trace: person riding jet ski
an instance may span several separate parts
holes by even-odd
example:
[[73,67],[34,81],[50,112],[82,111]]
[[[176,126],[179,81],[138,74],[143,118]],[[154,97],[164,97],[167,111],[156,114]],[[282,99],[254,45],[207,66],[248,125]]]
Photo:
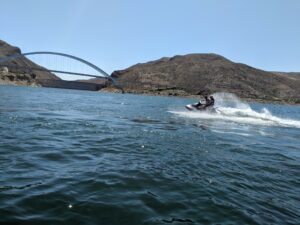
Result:
[[194,107],[198,109],[204,108],[202,109],[206,108],[205,107],[210,101],[208,98],[207,94],[205,97],[205,104],[202,103],[202,100],[199,100],[199,102],[195,104],[191,105]]
[[[208,107],[210,107],[214,106],[215,101],[213,97],[214,96],[210,96],[210,98],[207,102],[206,100],[206,103],[204,107],[204,109]],[[207,99],[207,96],[206,97]]]
[[213,108],[215,101],[212,95],[209,99],[207,95],[205,97],[205,103],[203,104],[201,100],[197,103],[195,104],[191,104],[184,106],[189,110],[194,110],[192,109],[201,110],[211,110],[209,109]]

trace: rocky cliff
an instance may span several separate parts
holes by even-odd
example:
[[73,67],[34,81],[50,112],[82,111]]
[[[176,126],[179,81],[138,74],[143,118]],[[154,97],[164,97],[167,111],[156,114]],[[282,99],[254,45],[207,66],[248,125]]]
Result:
[[237,94],[239,97],[258,100],[293,102],[300,102],[300,81],[297,74],[293,74],[276,72],[269,72],[254,68],[244,64],[233,62],[219,55],[213,54],[191,54],[187,55],[180,55],[168,58],[166,57],[146,63],[137,64],[124,70],[119,70],[112,73],[113,77],[118,78],[119,83],[121,83],[127,91],[136,92],[148,92],[161,94],[166,93],[170,95],[184,95],[207,94],[217,92],[228,92]]
[[[5,66],[1,66],[1,62],[0,65],[0,83],[5,84],[28,85],[39,85],[39,81],[42,80],[59,80],[60,78],[49,72],[37,71],[24,71],[14,68],[10,68]],[[12,46],[5,42],[0,40],[0,58],[4,58],[4,57],[16,54],[21,53],[21,50],[17,47]],[[10,63],[11,63],[17,66],[21,66],[40,67],[25,57],[21,57],[10,61]],[[4,62],[2,65],[7,63],[8,62]]]

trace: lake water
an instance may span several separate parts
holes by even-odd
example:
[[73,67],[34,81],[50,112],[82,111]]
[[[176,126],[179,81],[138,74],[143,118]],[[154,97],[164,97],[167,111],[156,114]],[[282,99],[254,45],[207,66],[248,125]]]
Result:
[[216,94],[217,113],[211,114],[185,111],[184,105],[196,101],[184,98],[141,96],[137,95],[100,93],[58,89],[0,86],[0,224],[120,224],[124,225],[145,224],[299,224],[300,220],[300,106],[294,106],[267,104],[245,104],[232,95]]

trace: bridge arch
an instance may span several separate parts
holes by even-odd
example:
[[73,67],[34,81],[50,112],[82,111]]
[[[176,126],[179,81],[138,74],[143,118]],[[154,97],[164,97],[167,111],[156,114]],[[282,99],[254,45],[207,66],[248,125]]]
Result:
[[[58,52],[44,51],[36,51],[38,52],[19,53],[9,56],[2,58],[0,58],[0,63],[6,62],[9,61],[26,56],[33,55],[56,55],[65,57],[70,58],[74,60],[78,61],[94,69],[105,77],[107,77],[112,83],[116,88],[121,89],[123,93],[125,93],[124,92],[123,88],[118,85],[117,84],[114,78],[113,78],[107,73],[103,70],[97,66],[81,58],[68,54]],[[101,76],[91,75],[84,75],[97,78],[95,77],[99,77]],[[52,71],[50,70],[49,70],[50,72]]]

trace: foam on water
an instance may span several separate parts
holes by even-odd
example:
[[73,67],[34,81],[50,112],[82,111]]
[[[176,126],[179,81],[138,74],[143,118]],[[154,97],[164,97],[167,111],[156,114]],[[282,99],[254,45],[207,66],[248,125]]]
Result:
[[266,108],[264,108],[259,112],[252,109],[249,104],[243,102],[236,96],[232,94],[226,93],[217,93],[214,94],[216,101],[216,113],[203,112],[199,111],[188,111],[184,110],[178,111],[168,111],[174,114],[184,117],[205,120],[218,120],[229,121],[244,124],[262,125],[266,126],[270,126],[291,127],[300,128],[300,121],[287,118],[282,118],[275,116]]

